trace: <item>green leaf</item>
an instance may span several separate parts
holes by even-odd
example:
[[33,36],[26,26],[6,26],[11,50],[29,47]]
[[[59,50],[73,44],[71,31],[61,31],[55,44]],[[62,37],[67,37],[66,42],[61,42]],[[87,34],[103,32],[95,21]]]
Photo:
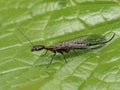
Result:
[[[0,90],[119,90],[120,82],[120,49],[119,51],[120,45],[120,37],[119,39],[120,31],[120,1],[118,0],[58,0],[17,0],[19,1],[13,0],[0,0],[0,28],[1,26],[0,35]],[[116,34],[115,38],[110,42],[103,47],[98,49],[90,50],[83,50],[77,51],[78,56],[73,52],[64,55],[69,63],[64,63],[64,60],[61,55],[57,54],[54,59],[51,65],[47,68],[46,68],[50,61],[51,57],[53,53],[49,52],[47,55],[43,55],[45,51],[31,52],[32,47],[30,43],[26,38],[27,36],[34,45],[54,45],[62,41],[68,40],[77,37],[90,34],[94,34],[103,35],[109,32],[115,32]],[[21,30],[24,34],[24,35],[18,31]],[[110,38],[108,34],[107,38]]]

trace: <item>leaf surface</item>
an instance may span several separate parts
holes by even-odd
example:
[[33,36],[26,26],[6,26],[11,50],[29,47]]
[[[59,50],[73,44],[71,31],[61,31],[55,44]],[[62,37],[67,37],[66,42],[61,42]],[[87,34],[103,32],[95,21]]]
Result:
[[[12,0],[0,0],[0,28],[1,26],[0,35],[0,90],[119,90],[120,82],[120,50],[119,51],[120,45],[120,37],[119,39],[120,31],[120,4],[119,0],[59,0],[18,0],[20,1]],[[109,32],[115,32],[116,34],[115,38],[105,46],[99,49],[91,50],[85,50],[77,51],[78,56],[73,52],[64,55],[69,63],[64,63],[64,59],[58,53],[49,68],[46,68],[50,61],[52,53],[50,51],[47,55],[43,55],[45,51],[33,52],[30,51],[32,47],[28,40],[24,36],[24,35],[29,38],[31,42],[35,45],[54,45],[62,41],[68,40],[77,37],[90,34],[96,34],[103,35]],[[18,31],[20,30],[25,34],[23,35]],[[107,38],[110,38],[108,34]]]

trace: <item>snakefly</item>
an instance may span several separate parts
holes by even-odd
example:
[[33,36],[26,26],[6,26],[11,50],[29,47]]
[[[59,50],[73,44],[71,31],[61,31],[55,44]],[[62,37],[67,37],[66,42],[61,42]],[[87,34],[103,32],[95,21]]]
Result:
[[94,34],[87,35],[81,36],[76,38],[61,42],[57,44],[52,46],[40,45],[33,45],[31,41],[24,35],[24,33],[19,30],[24,36],[32,45],[33,47],[31,48],[31,52],[35,51],[39,51],[45,49],[46,51],[47,49],[46,54],[48,50],[49,52],[50,51],[54,53],[50,61],[50,62],[49,66],[51,64],[56,54],[56,53],[60,53],[63,57],[65,61],[66,62],[67,62],[65,57],[64,54],[65,53],[67,53],[71,51],[71,50],[75,51],[73,50],[78,50],[91,49],[95,49],[103,46],[114,38],[115,34],[113,31],[113,34],[110,39],[108,39],[107,41],[106,36],[108,33],[104,35]]

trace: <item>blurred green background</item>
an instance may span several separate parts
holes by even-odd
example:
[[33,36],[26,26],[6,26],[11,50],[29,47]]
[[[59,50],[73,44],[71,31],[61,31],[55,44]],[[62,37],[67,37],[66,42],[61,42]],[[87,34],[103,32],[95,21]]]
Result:
[[[0,90],[120,90],[120,40],[119,36],[120,34],[120,0],[0,0]],[[79,51],[79,57],[72,52],[65,54],[66,58],[69,63],[65,64],[63,58],[58,53],[54,60],[52,64],[49,68],[46,68],[50,60],[52,54],[50,51],[46,56],[42,56],[46,51],[34,52],[30,52],[32,46],[26,39],[18,30],[19,29],[31,40],[33,44],[53,45],[59,42],[70,39],[76,37],[89,34],[104,34],[108,32],[116,32],[116,37],[112,41],[102,48],[91,51]]]

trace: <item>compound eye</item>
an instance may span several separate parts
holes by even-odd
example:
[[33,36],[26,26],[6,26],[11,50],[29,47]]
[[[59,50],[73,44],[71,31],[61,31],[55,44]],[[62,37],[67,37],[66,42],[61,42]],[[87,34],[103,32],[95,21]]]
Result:
[[33,46],[34,47],[30,50],[33,51],[38,51],[44,49],[44,46],[40,45],[37,45]]
[[32,47],[31,51],[35,51],[37,49],[33,48]]

